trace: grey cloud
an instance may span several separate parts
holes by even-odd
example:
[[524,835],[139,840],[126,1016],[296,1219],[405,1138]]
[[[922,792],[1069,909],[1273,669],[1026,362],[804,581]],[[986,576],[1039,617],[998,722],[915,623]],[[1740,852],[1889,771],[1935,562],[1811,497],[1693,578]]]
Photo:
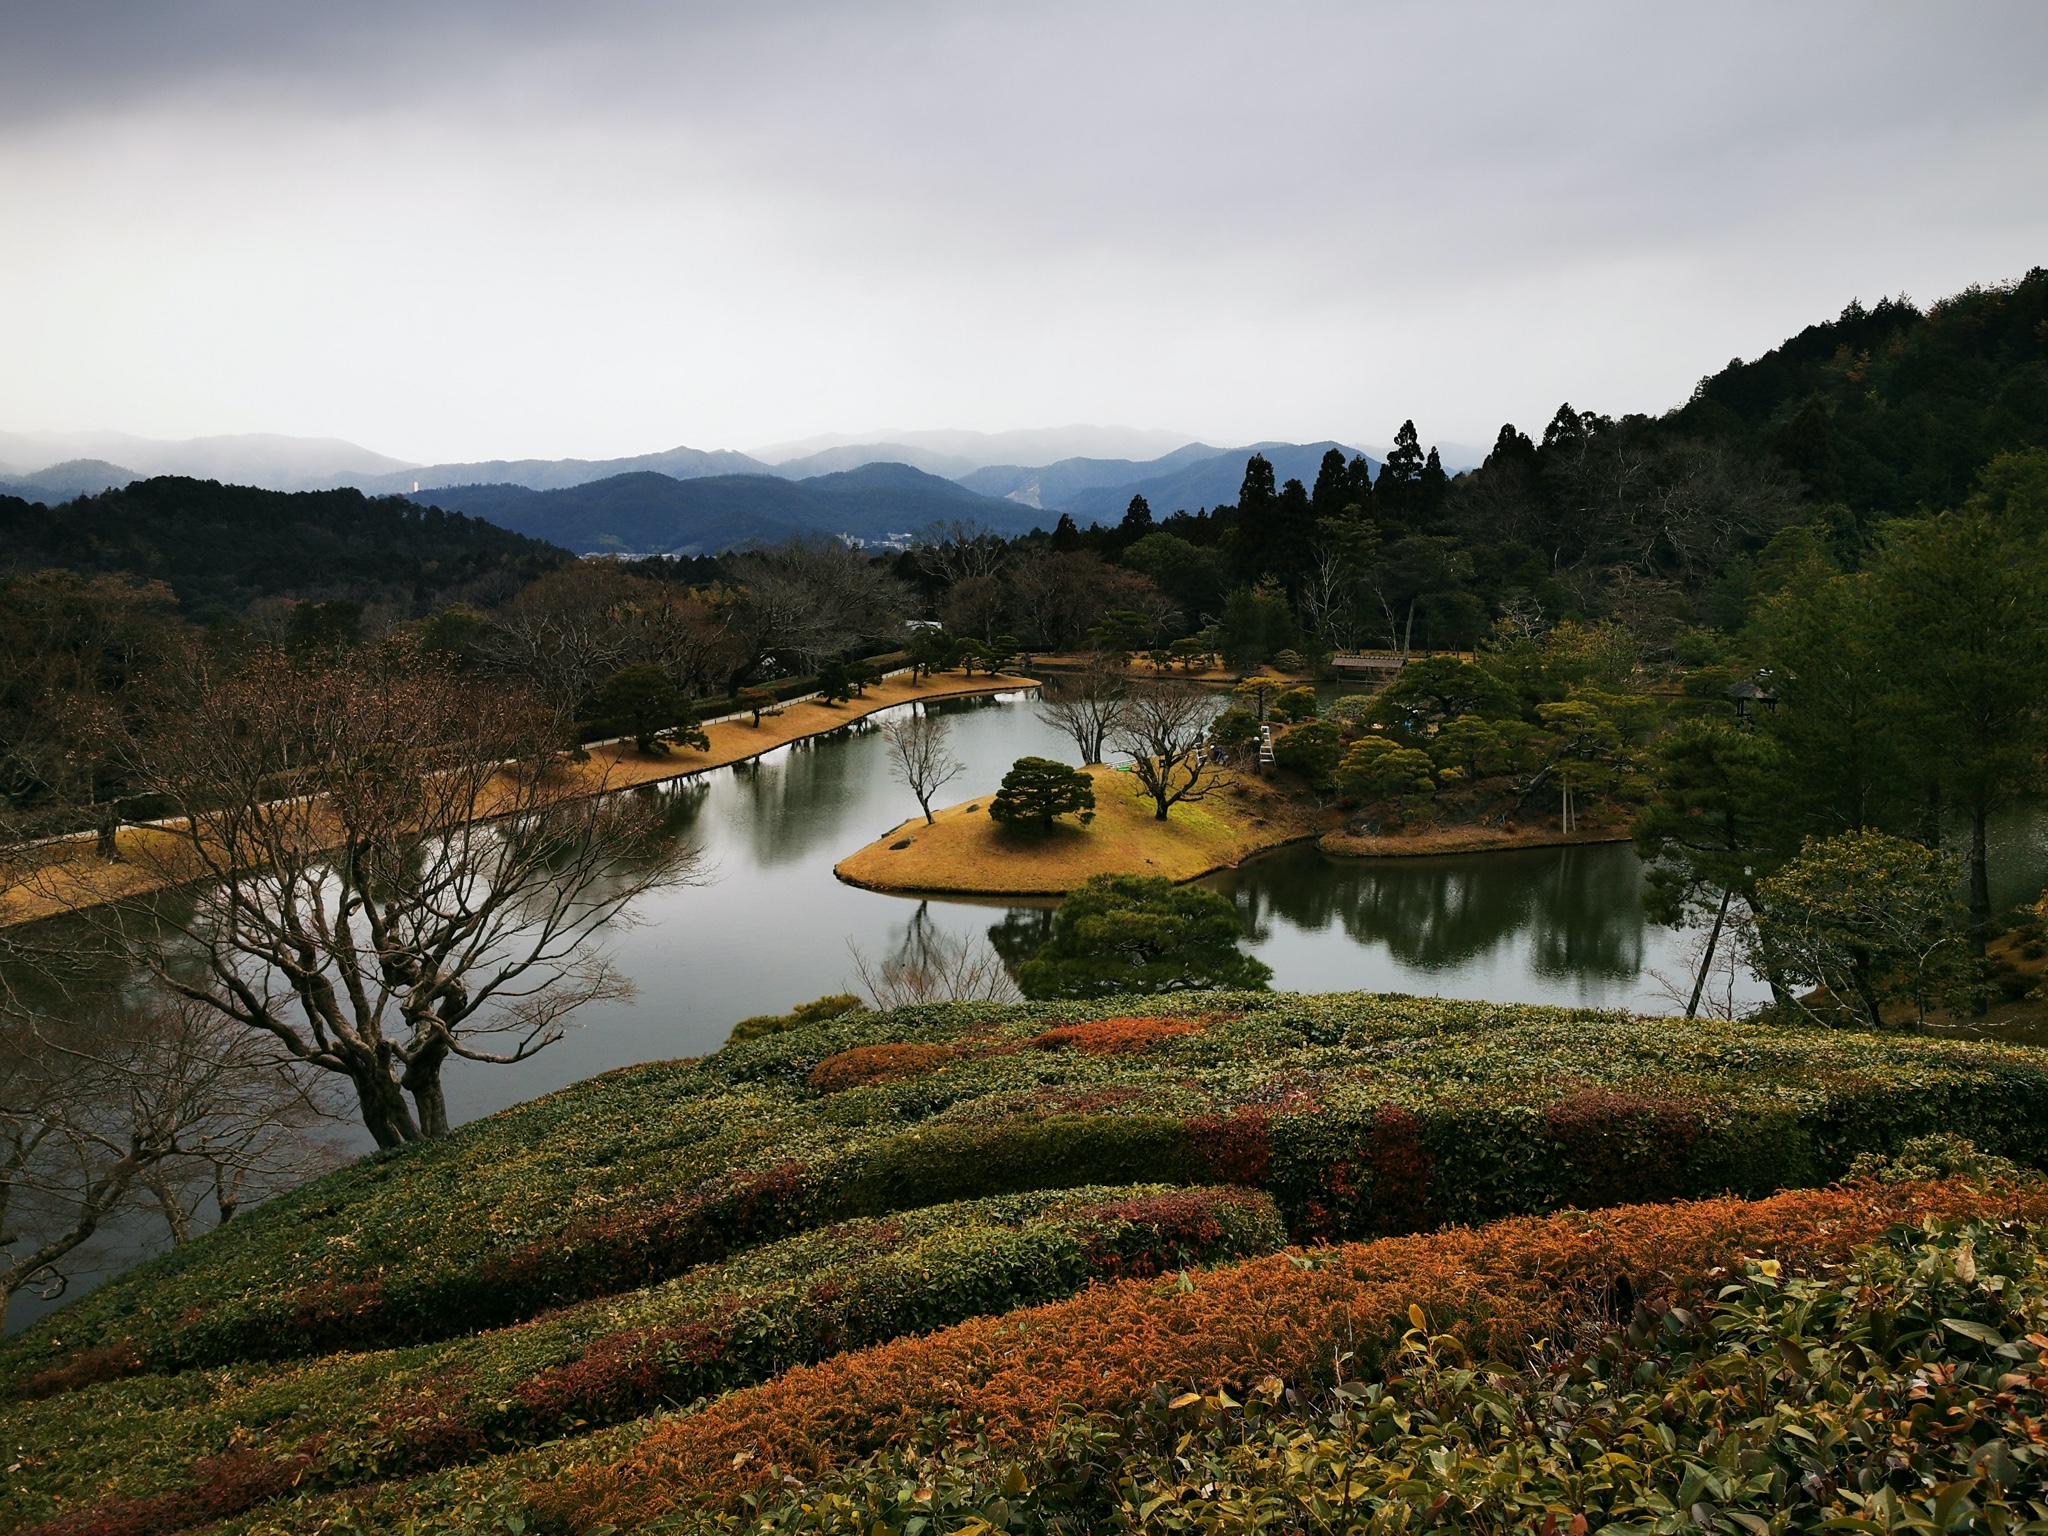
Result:
[[192,137],[195,180],[212,170],[212,143],[317,141],[290,170],[310,185],[348,172],[347,135],[414,145],[419,164],[453,178],[489,170],[530,200],[538,216],[603,195],[656,219],[718,194],[721,221],[754,217],[856,291],[880,274],[927,273],[931,287],[1007,292],[1100,287],[1091,263],[1150,273],[1197,330],[1331,317],[1334,373],[1398,321],[1444,326],[1595,268],[1662,263],[1757,287],[1756,327],[1720,353],[1760,344],[1833,261],[1841,273],[1832,304],[1860,289],[2013,275],[2010,253],[2048,229],[2048,8],[2033,3],[1648,6],[1637,4],[676,5],[672,4],[32,4],[0,0],[0,147],[28,158],[108,137]]

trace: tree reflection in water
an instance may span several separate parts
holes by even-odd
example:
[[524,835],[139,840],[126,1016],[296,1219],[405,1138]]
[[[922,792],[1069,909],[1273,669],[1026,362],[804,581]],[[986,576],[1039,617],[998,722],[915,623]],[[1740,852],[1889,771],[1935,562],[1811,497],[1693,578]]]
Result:
[[1205,882],[1232,899],[1254,944],[1269,939],[1275,919],[1309,933],[1338,927],[1357,944],[1383,944],[1393,959],[1422,971],[1444,971],[1471,962],[1528,936],[1531,968],[1544,976],[1589,975],[1625,981],[1639,974],[1645,953],[1640,867],[1629,845],[1619,844],[1396,860],[1337,860],[1306,844],[1279,850]]

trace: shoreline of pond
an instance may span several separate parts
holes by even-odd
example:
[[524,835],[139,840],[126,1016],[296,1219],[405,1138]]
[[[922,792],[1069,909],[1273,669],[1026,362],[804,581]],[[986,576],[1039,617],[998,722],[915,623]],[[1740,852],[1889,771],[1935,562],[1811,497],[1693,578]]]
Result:
[[[867,717],[906,704],[1027,691],[1042,686],[1035,677],[1003,676],[909,683],[892,678],[870,686],[866,693],[837,706],[812,698],[779,705],[754,725],[727,718],[704,727],[711,746],[704,750],[682,748],[662,757],[640,756],[628,740],[592,745],[583,761],[564,758],[565,767],[590,783],[569,793],[569,798],[610,794],[689,778],[756,759],[792,743],[828,735]],[[129,825],[116,832],[114,860],[99,856],[90,832],[63,840],[59,856],[30,870],[18,884],[0,891],[0,928],[17,927],[64,917],[125,899],[177,888],[185,880],[151,872],[146,854],[138,861],[119,856],[124,842],[137,855],[146,841],[170,839],[172,822]],[[473,819],[490,820],[487,810]]]

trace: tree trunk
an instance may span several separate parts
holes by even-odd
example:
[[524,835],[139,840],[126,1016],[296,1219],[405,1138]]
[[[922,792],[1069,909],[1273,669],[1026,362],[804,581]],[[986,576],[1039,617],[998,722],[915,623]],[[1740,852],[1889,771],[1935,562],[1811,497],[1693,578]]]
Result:
[[364,1124],[381,1150],[393,1149],[421,1139],[421,1133],[399,1085],[380,1067],[372,1066],[358,1071],[350,1071],[349,1076],[356,1090]]
[[421,1045],[407,1065],[398,1085],[412,1097],[420,1137],[429,1139],[447,1136],[449,1128],[442,1074],[449,1052],[445,1037],[437,1029]]
[[1970,935],[1973,948],[1980,958],[1984,955],[1989,935],[1991,916],[1991,902],[1988,884],[1987,811],[1981,803],[1971,808],[1971,845],[1969,863],[1969,887]]
[[1698,1010],[1732,897],[1732,891],[1724,890],[1685,1015],[1687,1021],[1696,1018]]
[[446,1136],[450,1130],[440,1067],[438,1063],[415,1083],[412,1071],[407,1073],[407,1087],[412,1096],[422,1137],[430,1139]]

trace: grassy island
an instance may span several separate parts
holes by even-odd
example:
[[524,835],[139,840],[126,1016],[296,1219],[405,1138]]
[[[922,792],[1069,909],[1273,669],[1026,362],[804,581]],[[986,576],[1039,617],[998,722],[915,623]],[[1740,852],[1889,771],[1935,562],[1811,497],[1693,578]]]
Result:
[[840,862],[834,871],[842,881],[874,890],[1008,896],[1063,896],[1097,873],[1139,873],[1183,881],[1235,864],[1250,854],[1317,835],[1320,814],[1312,806],[1248,775],[1198,801],[1177,803],[1162,822],[1132,775],[1099,765],[1087,769],[1094,782],[1097,810],[1085,826],[1063,819],[1048,833],[1021,832],[998,826],[987,813],[992,793],[939,811],[930,826],[915,818]]

